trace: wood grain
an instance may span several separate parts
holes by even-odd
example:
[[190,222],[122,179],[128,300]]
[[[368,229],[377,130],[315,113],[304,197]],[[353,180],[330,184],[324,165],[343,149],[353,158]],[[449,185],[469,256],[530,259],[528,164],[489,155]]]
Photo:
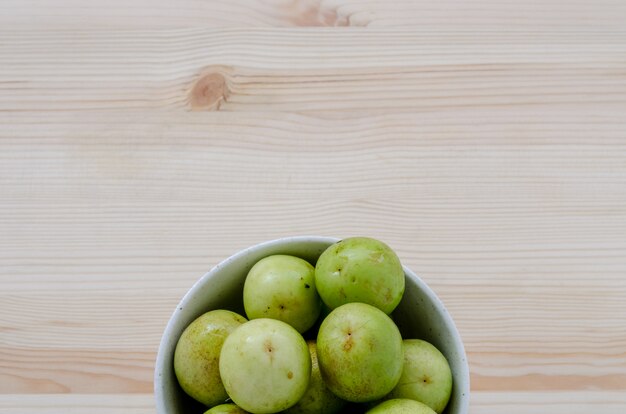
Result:
[[19,32],[4,29],[0,46],[0,111],[12,112],[21,111],[185,110],[213,110],[243,112],[296,112],[328,117],[362,117],[368,115],[473,108],[499,108],[505,106],[556,106],[569,108],[573,105],[606,105],[614,111],[625,107],[626,83],[622,70],[626,64],[626,44],[612,33],[575,34],[535,33],[532,38],[518,33],[490,36],[485,32],[425,36],[417,32],[379,30],[336,32],[320,29],[211,29],[165,30],[158,33],[140,30],[117,31],[113,37],[108,30]]
[[545,392],[541,393],[509,392],[477,392],[473,394],[469,413],[496,414],[505,411],[514,414],[522,414],[530,412],[541,414],[561,413],[578,413],[599,412],[614,414],[622,413],[626,400],[623,392],[603,392],[594,391],[585,393],[575,392]]
[[[498,414],[505,411],[515,414],[524,414],[530,412],[541,414],[565,413],[578,414],[600,411],[606,414],[621,414],[626,400],[623,393],[598,391],[585,393],[561,392],[539,393],[509,392],[479,392],[473,393],[469,414]],[[88,412],[99,414],[141,414],[154,413],[152,394],[46,394],[6,395],[0,394],[0,414],[26,414],[34,412],[41,414],[59,414]]]
[[434,2],[422,0],[395,0],[391,3],[385,0],[204,0],[180,0],[174,5],[166,0],[148,0],[93,2],[74,0],[55,1],[33,0],[26,2],[18,0],[4,0],[0,6],[0,26],[80,28],[171,27],[207,26],[212,27],[337,27],[341,29],[348,27],[403,27],[426,32],[469,31],[477,30],[501,33],[512,31],[521,31],[532,34],[539,30],[585,33],[600,30],[623,31],[626,18],[626,5],[621,0],[575,1],[554,0],[523,2],[510,0],[498,1],[493,0],[471,1],[446,0]]
[[133,394],[124,393],[120,394],[35,394],[21,395],[17,394],[9,395],[0,394],[0,414],[25,414],[37,412],[43,414],[72,413],[119,414],[151,414],[155,412],[152,394]]
[[204,272],[234,252],[261,241],[296,234],[367,235],[385,240],[438,293],[455,320],[468,350],[472,379],[472,413],[622,413],[626,411],[626,35],[626,3],[619,1],[494,2],[341,0],[317,1],[258,0],[206,1],[64,2],[6,0],[0,4],[0,413],[153,413],[152,371],[161,332],[181,296]]
[[[0,247],[3,262],[2,347],[5,362],[0,370],[6,392],[50,391],[97,392],[150,391],[151,366],[162,329],[177,301],[199,276],[230,253],[259,241],[292,234],[369,234],[384,239],[397,249],[404,262],[421,274],[443,299],[459,326],[469,352],[474,390],[623,390],[626,383],[624,284],[626,147],[623,141],[624,118],[603,112],[568,123],[571,114],[521,109],[493,111],[477,110],[389,116],[349,120],[319,120],[309,116],[282,114],[271,116],[185,113],[144,117],[139,123],[127,114],[87,114],[77,123],[65,115],[38,114],[36,124],[28,112],[8,119],[0,170],[5,178]],[[601,139],[585,142],[585,136],[601,134]],[[50,368],[61,363],[69,373]],[[454,113],[454,122],[439,122]],[[111,375],[106,383],[94,379]]]

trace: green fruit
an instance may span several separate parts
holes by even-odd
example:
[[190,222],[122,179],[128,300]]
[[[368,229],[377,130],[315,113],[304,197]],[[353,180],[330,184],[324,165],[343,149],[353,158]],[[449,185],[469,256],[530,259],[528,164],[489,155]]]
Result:
[[248,414],[248,413],[236,405],[231,403],[227,403],[229,404],[224,404],[216,406],[208,410],[203,414]]
[[311,356],[312,366],[311,375],[308,388],[306,392],[296,405],[285,411],[285,414],[332,414],[339,413],[345,405],[345,402],[333,394],[327,387],[322,378],[319,367],[315,341],[311,340],[307,342]]
[[309,329],[315,322],[320,314],[321,302],[315,286],[315,270],[313,266],[304,260],[293,256],[283,255],[273,255],[265,258],[256,263],[249,272],[245,281],[243,294],[244,308],[249,319],[268,318],[280,320],[294,327],[298,332],[302,333]]
[[325,304],[333,309],[347,303],[356,302],[361,302],[369,304],[378,308],[387,314],[391,313],[400,302],[405,288],[405,276],[399,258],[389,246],[375,239],[359,237],[345,239],[332,245],[323,252],[317,262],[315,270],[315,279],[318,292]]
[[429,407],[417,401],[408,399],[394,399],[383,402],[365,413],[367,414],[435,414],[435,412]]
[[284,322],[272,319],[256,319],[242,325],[227,338],[222,349],[219,362],[220,373],[225,388],[234,403],[243,409],[255,414],[275,413],[289,408],[298,402],[307,389],[311,373],[311,360],[306,342],[296,330]]
[[427,405],[439,414],[443,412],[450,398],[452,387],[452,373],[445,356],[435,347],[426,341],[415,339],[403,340],[404,356],[404,366],[403,373],[397,385],[390,394],[389,398],[405,398],[419,401]]
[[339,307],[332,311],[322,323],[317,337],[317,349],[321,373],[328,388],[339,397],[350,402],[365,402],[377,400],[390,392],[397,384],[402,372],[403,360],[402,338],[398,329],[391,319],[379,309],[365,303],[351,303]]
[[207,406],[212,406],[226,401],[228,396],[220,378],[219,367],[219,361],[220,351],[227,336],[236,328],[247,321],[243,317],[233,312],[225,310],[216,310],[205,313],[192,322],[183,332],[176,346],[174,357],[174,366],[175,374],[182,389],[189,395],[196,400]]

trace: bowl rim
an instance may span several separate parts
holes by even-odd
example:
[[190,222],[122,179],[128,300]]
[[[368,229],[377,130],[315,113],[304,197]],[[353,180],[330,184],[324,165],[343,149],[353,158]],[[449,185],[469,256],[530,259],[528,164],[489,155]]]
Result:
[[[195,292],[209,280],[213,275],[232,262],[238,260],[256,250],[293,243],[312,242],[334,244],[342,239],[328,236],[300,235],[279,238],[258,243],[238,251],[221,261],[202,276],[191,286],[179,302],[170,317],[162,334],[157,353],[155,364],[153,389],[157,413],[163,413],[165,409],[163,399],[164,395],[162,374],[166,358],[163,357],[169,342],[169,338],[177,328],[181,312],[195,296]],[[459,332],[451,316],[442,301],[428,285],[415,273],[408,266],[402,265],[405,275],[414,280],[429,299],[440,309],[445,323],[453,338],[455,347],[458,351],[462,361],[460,375],[463,380],[463,394],[460,400],[460,413],[467,413],[469,406],[469,397],[470,385],[469,366],[464,345]]]

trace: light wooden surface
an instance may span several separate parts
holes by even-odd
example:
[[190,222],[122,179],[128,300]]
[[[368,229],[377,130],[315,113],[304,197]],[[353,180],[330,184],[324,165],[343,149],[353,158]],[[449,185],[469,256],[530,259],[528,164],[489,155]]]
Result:
[[0,413],[153,413],[152,372],[160,335],[178,300],[197,278],[220,260],[252,243],[288,235],[368,235],[386,240],[407,264],[427,281],[447,305],[465,341],[472,371],[472,413],[626,413],[626,1],[520,1],[269,1],[84,1],[4,0],[0,5]]

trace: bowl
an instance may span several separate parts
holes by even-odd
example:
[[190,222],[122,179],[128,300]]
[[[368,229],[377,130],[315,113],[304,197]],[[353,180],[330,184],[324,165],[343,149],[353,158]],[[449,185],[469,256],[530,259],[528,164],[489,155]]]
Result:
[[[244,315],[242,296],[244,281],[249,270],[259,260],[272,254],[286,254],[300,257],[314,264],[321,253],[329,246],[339,240],[335,238],[312,236],[283,238],[258,244],[237,253],[218,264],[193,285],[177,306],[166,327],[162,337],[157,356],[154,381],[154,392],[158,414],[177,414],[204,413],[203,408],[184,393],[178,384],[174,373],[173,362],[174,351],[178,340],[184,329],[196,318],[207,311],[217,309],[228,309]],[[401,301],[392,316],[405,339],[412,338],[424,339],[437,347],[448,359],[453,374],[453,391],[444,414],[467,414],[469,405],[469,369],[463,343],[452,319],[440,300],[424,281],[408,268],[404,267],[406,282],[405,292]]]

